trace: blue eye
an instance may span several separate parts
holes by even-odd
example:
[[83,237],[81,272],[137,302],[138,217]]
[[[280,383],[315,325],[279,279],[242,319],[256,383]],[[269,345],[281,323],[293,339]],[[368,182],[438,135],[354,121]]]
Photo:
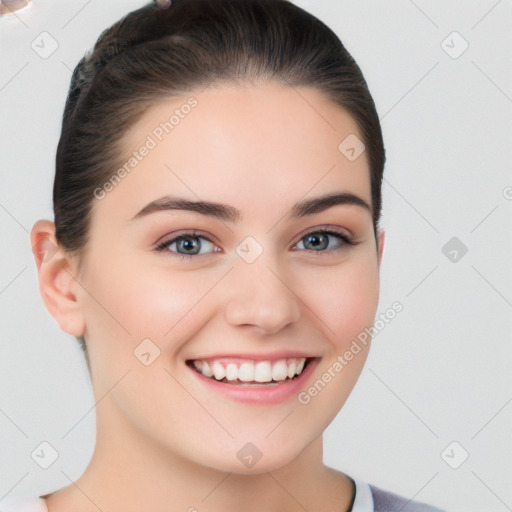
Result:
[[[195,232],[191,232],[189,233],[185,233],[177,237],[159,244],[155,249],[160,252],[168,248],[170,252],[175,252],[177,256],[184,258],[188,258],[206,253],[200,251],[205,247],[215,247],[211,241]],[[200,242],[200,240],[206,241],[206,244]],[[174,245],[176,249],[172,249]],[[210,252],[216,252],[215,250]]]
[[[311,232],[303,237],[299,242],[306,250],[310,250],[314,252],[327,252],[324,250],[329,247],[331,251],[337,250],[346,245],[355,245],[355,243],[346,236],[338,232],[325,230]],[[336,239],[338,244],[334,247],[330,247],[331,245],[330,239]],[[305,247],[307,245],[310,247]]]
[[[166,250],[181,258],[190,258],[215,252],[219,252],[215,245],[207,238],[195,232],[190,232],[160,243],[155,249],[158,253]],[[303,246],[298,248],[317,253],[326,253],[339,250],[348,245],[354,246],[356,243],[343,234],[334,231],[322,230],[317,230],[303,236],[296,246]],[[336,240],[335,246],[332,247],[331,239]]]

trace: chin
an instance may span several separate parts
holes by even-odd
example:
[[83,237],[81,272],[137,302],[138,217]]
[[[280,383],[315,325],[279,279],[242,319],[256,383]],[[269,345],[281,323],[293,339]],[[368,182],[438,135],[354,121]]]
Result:
[[[211,460],[206,465],[222,472],[227,472],[239,475],[257,475],[278,470],[286,466],[294,461],[299,456],[306,446],[306,441],[302,445],[292,440],[287,446],[280,442],[277,451],[276,447],[267,441],[266,443],[262,442],[258,445],[257,443],[246,442],[239,448],[237,443],[237,447],[232,450],[227,449],[221,458],[215,456],[219,454],[212,454]],[[229,456],[230,451],[234,456]]]

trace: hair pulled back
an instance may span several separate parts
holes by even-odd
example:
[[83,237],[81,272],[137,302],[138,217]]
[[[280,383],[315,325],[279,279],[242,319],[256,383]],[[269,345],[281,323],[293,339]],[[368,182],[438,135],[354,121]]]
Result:
[[57,150],[53,200],[57,242],[67,251],[80,254],[86,247],[95,189],[105,183],[123,161],[121,142],[124,134],[152,104],[161,100],[185,95],[211,84],[252,83],[261,79],[271,80],[293,87],[303,86],[315,88],[351,114],[360,130],[369,160],[374,230],[376,235],[381,212],[381,188],[385,158],[385,152],[379,119],[371,96],[361,70],[333,31],[317,18],[287,0],[174,0],[169,9],[160,9],[153,2],[131,12],[102,33],[91,51],[80,60],[73,73],[63,115],[61,134]]

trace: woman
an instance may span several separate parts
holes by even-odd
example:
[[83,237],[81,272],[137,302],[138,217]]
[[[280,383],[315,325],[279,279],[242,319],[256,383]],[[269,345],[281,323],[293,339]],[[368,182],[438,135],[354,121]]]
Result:
[[31,238],[44,303],[63,331],[77,337],[85,350],[96,400],[97,438],[93,456],[82,477],[68,486],[23,505],[33,511],[240,510],[436,511],[433,507],[403,499],[322,464],[322,433],[345,403],[362,370],[371,342],[361,337],[373,324],[379,296],[379,271],[385,236],[380,228],[381,186],[385,155],[378,115],[360,70],[334,33],[320,21],[286,0],[176,0],[162,8],[151,4],[131,13],[103,33],[93,49],[75,68],[65,109],[57,157],[54,190],[55,223],[42,219],[33,226]]

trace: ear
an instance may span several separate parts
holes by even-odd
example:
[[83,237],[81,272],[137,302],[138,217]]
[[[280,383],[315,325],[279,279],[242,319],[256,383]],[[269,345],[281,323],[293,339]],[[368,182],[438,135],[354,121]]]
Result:
[[381,265],[384,248],[385,242],[385,232],[384,230],[379,228],[378,233],[378,263],[379,269]]
[[44,303],[47,309],[63,331],[76,337],[82,336],[85,331],[85,323],[77,297],[77,290],[80,285],[75,275],[71,256],[60,247],[55,237],[55,224],[47,220],[39,220],[34,225],[30,235],[30,239],[38,273],[39,290]]

